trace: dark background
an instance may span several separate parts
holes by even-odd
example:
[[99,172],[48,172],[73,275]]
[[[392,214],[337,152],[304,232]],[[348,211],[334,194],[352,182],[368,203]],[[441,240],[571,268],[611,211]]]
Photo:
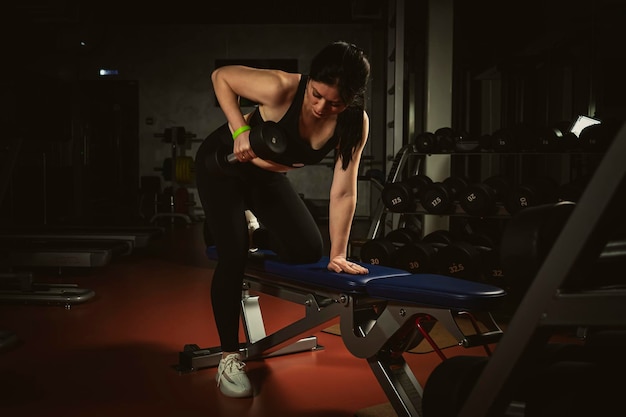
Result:
[[[10,4],[3,10],[1,87],[4,97],[0,114],[5,135],[18,135],[28,140],[14,177],[19,180],[10,190],[0,212],[6,222],[39,223],[92,220],[113,213],[136,213],[140,182],[139,154],[151,151],[121,138],[139,137],[140,109],[136,98],[141,89],[134,80],[97,81],[82,79],[80,75],[83,56],[119,46],[109,44],[116,38],[107,36],[120,26],[231,25],[245,34],[247,25],[265,24],[280,31],[280,25],[370,25],[373,36],[384,36],[389,22],[386,2],[370,0],[268,1],[212,2],[204,1],[148,2],[83,2],[66,0],[46,1],[27,0]],[[593,101],[595,113],[588,115],[603,118],[623,118],[626,111],[624,102],[626,65],[621,57],[625,34],[626,8],[622,0],[583,1],[531,1],[515,2],[485,0],[473,2],[456,1],[454,5],[454,64],[453,127],[478,135],[482,134],[480,121],[485,116],[480,105],[480,82],[495,72],[502,81],[501,126],[524,122],[539,125],[552,125],[580,114],[587,114]],[[427,2],[406,1],[405,72],[419,80],[416,89],[423,94],[423,85]],[[42,56],[50,58],[51,65],[66,62],[66,71],[55,76],[46,68],[30,64]],[[416,132],[422,130],[424,109],[417,101]],[[571,92],[562,86],[564,74],[571,78]],[[85,47],[76,45],[77,34],[88,41]],[[254,44],[257,40],[251,35],[245,41]],[[90,143],[83,143],[85,135],[90,135]],[[381,62],[388,57],[376,56]]]

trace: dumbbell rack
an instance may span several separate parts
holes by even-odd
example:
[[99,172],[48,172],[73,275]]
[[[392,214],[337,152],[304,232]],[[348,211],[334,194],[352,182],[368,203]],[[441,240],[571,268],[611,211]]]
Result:
[[[406,168],[411,171],[409,175],[415,175],[419,173],[423,162],[424,154],[418,154],[415,144],[409,144],[404,146],[397,152],[387,178],[387,183],[397,182],[400,178],[402,171]],[[373,239],[384,233],[383,227],[388,211],[381,197],[378,201],[369,230],[368,229],[367,239]],[[414,167],[409,166],[409,162],[416,162]],[[413,160],[418,157],[416,161]]]
[[[465,178],[486,177],[496,176],[509,177],[511,192],[532,193],[524,196],[533,197],[534,202],[528,201],[529,205],[543,204],[540,188],[532,187],[533,182],[529,180],[558,178],[553,185],[559,189],[582,177],[596,166],[602,153],[576,150],[567,152],[529,151],[520,152],[508,151],[486,151],[465,150],[445,152],[454,162],[457,171],[465,172]],[[456,198],[451,207],[442,214],[427,210],[419,200],[410,211],[404,212],[388,209],[382,191],[371,217],[369,229],[365,238],[350,241],[348,251],[351,257],[353,248],[359,248],[370,240],[383,237],[391,230],[402,227],[407,227],[421,231],[428,216],[444,216],[456,219],[448,225],[447,230],[464,233],[474,228],[473,221],[484,221],[487,226],[502,230],[513,214],[518,210],[512,201],[497,200],[489,203],[495,205],[482,214],[469,212],[465,204]],[[431,154],[422,150],[416,141],[401,148],[395,156],[385,184],[400,182],[423,173],[423,167]],[[568,196],[553,188],[554,195],[550,195],[550,200],[555,197],[560,201],[564,199],[575,198],[575,188]],[[472,186],[483,185],[483,182],[467,182]],[[388,220],[388,214],[392,214],[392,221]]]
[[[169,197],[169,212],[158,212],[158,197],[155,197],[155,213],[150,220],[150,223],[154,223],[161,218],[170,218],[173,223],[176,218],[182,219],[187,225],[192,223],[191,218],[188,214],[176,212],[176,190],[181,187],[176,180],[177,176],[177,160],[181,155],[178,154],[178,145],[182,144],[186,141],[195,137],[197,135],[185,131],[184,127],[165,128],[165,133],[158,133],[153,136],[158,137],[163,137],[165,142],[170,143],[171,147],[171,163],[169,167],[171,171],[169,175],[171,179],[171,193]],[[165,177],[165,172],[163,176]]]

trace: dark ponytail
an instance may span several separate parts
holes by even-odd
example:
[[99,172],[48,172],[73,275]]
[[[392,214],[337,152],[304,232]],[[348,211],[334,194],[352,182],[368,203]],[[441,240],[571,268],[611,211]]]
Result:
[[347,169],[354,153],[361,143],[363,136],[363,114],[365,102],[365,94],[370,72],[370,64],[363,51],[354,45],[343,41],[338,41],[330,44],[323,49],[313,58],[309,74],[311,79],[328,85],[337,86],[339,93],[347,108],[338,115],[337,125],[335,133],[339,138],[339,148],[337,156],[342,158],[342,169]]

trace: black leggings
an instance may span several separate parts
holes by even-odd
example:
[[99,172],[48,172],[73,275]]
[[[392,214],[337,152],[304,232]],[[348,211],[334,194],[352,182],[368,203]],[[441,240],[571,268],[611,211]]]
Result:
[[214,272],[211,289],[211,297],[215,320],[223,352],[239,351],[240,302],[245,266],[248,257],[249,239],[245,210],[250,209],[271,235],[271,247],[283,261],[294,263],[317,262],[323,254],[323,240],[319,229],[307,207],[293,188],[286,175],[261,169],[250,163],[234,163],[223,174],[213,174],[208,171],[206,162],[218,148],[228,148],[227,153],[232,152],[232,137],[227,125],[223,125],[207,137],[198,150],[195,165],[196,184],[208,226],[218,253],[218,262]]

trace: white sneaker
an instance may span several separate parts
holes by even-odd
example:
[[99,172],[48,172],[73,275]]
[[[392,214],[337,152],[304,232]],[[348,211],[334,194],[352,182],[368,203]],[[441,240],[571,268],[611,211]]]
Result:
[[239,398],[244,397],[248,397],[252,395],[252,391],[250,382],[244,370],[246,364],[242,362],[240,354],[236,353],[230,354],[225,358],[222,358],[219,363],[217,375],[216,376],[217,384],[223,394],[227,396]]

